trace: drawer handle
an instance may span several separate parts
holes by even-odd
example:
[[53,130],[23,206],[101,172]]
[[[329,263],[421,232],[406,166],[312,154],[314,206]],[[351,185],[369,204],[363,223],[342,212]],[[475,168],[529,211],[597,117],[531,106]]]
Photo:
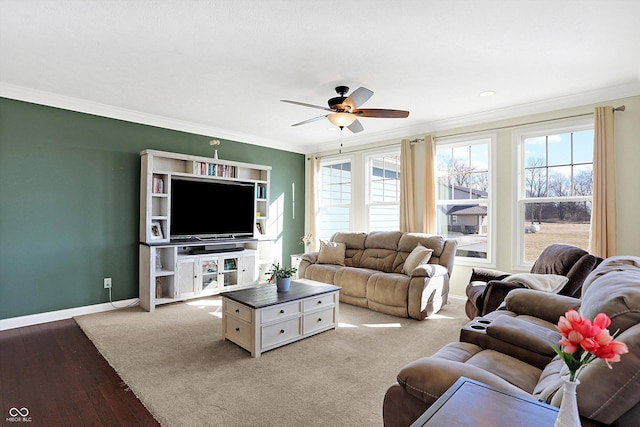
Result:
[[282,334],[286,333],[285,332],[284,329],[281,329],[280,332]]
[[284,308],[283,310],[282,308],[280,311],[281,314],[284,314],[285,312]]
[[239,332],[241,330],[239,329],[241,328],[237,327],[235,328],[236,332]]

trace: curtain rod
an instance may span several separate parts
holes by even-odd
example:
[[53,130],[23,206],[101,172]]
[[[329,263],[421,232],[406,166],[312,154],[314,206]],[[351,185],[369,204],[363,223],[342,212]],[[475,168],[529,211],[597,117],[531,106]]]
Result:
[[[555,121],[588,116],[594,116],[593,112],[589,113],[585,113],[551,119],[548,119],[517,124],[491,128],[473,131],[463,132],[435,137],[436,140],[439,139],[472,134],[492,131],[518,127]],[[339,153],[330,154],[322,156],[314,156],[317,158],[323,158],[339,156],[374,149],[392,147],[398,147],[398,142],[388,144],[374,147],[369,147],[350,150],[347,151],[343,150]],[[424,138],[417,138],[409,141],[412,144],[424,143]],[[622,106],[614,108],[614,112],[617,111],[624,112],[626,108],[624,104]]]
[[[595,114],[592,112],[590,113],[586,113],[567,116],[557,118],[534,121],[511,125],[505,125],[505,126],[489,128],[480,130],[456,133],[454,134],[443,135],[433,138],[438,139],[447,138],[472,134],[512,128],[536,124],[551,122],[555,121],[581,117],[592,116]],[[416,144],[424,142],[424,138],[417,138],[410,141],[412,144]],[[619,111],[623,112],[626,108],[624,104],[622,106],[614,108],[614,112]]]

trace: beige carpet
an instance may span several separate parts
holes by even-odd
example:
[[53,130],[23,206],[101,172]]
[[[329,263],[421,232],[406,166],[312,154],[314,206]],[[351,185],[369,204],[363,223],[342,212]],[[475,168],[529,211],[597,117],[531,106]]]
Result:
[[344,304],[340,305],[340,328],[264,353],[259,359],[251,358],[249,353],[232,343],[223,340],[221,331],[220,298],[213,297],[157,307],[155,313],[148,313],[137,307],[77,317],[76,321],[136,395],[163,426],[382,426],[382,398],[401,367],[414,359],[431,354],[446,343],[458,340],[459,330],[466,321],[462,300],[454,300],[433,317],[421,322],[399,318]]

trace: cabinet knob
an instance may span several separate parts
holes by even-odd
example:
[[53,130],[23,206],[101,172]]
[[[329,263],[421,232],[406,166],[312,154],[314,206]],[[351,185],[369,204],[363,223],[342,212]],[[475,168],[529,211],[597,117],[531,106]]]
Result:
[[281,329],[280,332],[282,334],[286,333],[285,332],[284,329]]
[[235,312],[238,313],[239,313],[239,309],[235,309]]
[[236,332],[239,332],[241,330],[239,329],[241,328],[237,327],[235,328]]
[[322,301],[320,300],[316,303],[318,304],[322,304]]
[[322,322],[322,318],[318,318],[318,322]]
[[284,314],[285,312],[284,308],[283,310],[282,308],[280,311],[281,314]]

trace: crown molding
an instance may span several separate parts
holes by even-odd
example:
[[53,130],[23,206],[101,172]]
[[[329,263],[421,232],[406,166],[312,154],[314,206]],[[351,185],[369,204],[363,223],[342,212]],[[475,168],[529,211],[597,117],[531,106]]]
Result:
[[[547,113],[558,110],[587,106],[592,104],[616,100],[640,95],[640,80],[631,83],[559,97],[471,114],[462,116],[427,122],[415,125],[367,135],[349,137],[342,140],[343,146],[347,144],[352,148],[364,145],[397,139],[419,137],[425,134],[483,124],[537,114]],[[306,154],[338,149],[339,145],[334,139],[315,146],[315,150],[307,152]]]
[[303,153],[299,146],[284,143],[267,139],[192,122],[170,118],[85,100],[5,83],[0,83],[0,96],[11,99],[88,114],[136,123],[201,135],[294,152]]

